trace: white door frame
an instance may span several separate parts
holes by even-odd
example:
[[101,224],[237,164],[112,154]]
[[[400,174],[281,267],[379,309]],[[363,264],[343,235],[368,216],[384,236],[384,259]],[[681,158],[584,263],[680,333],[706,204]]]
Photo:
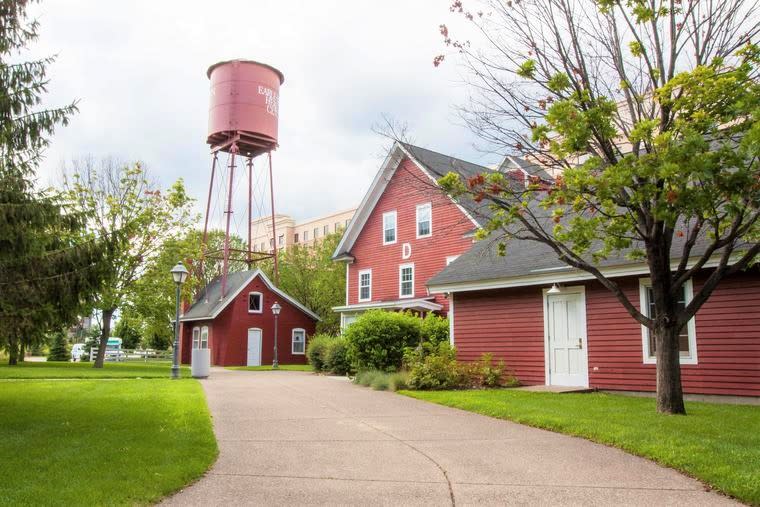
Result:
[[[246,366],[261,366],[262,362],[263,332],[262,328],[247,328],[247,337],[246,346],[247,344],[246,353]],[[259,331],[259,350],[258,352],[259,364],[255,365],[249,363],[250,357],[249,353],[250,345],[250,331]]]
[[[581,307],[581,313],[580,317],[583,334],[581,337],[585,360],[585,373],[582,387],[589,387],[588,362],[588,343],[586,313],[585,286],[573,286],[571,287],[562,287],[559,296],[574,294],[580,295]],[[544,339],[545,363],[545,381],[546,385],[552,385],[551,372],[551,359],[549,339],[549,323],[548,300],[552,295],[546,293],[551,289],[545,288],[543,292]]]

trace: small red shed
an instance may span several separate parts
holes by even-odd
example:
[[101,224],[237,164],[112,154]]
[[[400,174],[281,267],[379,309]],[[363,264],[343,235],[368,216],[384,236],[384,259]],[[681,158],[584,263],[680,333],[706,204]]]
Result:
[[315,331],[316,322],[320,320],[316,314],[299,302],[276,287],[261,270],[256,270],[229,273],[227,281],[227,294],[222,298],[221,277],[213,281],[199,294],[196,300],[180,317],[180,355],[182,363],[190,363],[192,348],[208,348],[211,352],[211,364],[219,366],[254,366],[272,364],[274,353],[275,318],[271,308],[276,301],[281,307],[277,327],[278,360],[280,364],[306,364],[305,350],[308,339]]

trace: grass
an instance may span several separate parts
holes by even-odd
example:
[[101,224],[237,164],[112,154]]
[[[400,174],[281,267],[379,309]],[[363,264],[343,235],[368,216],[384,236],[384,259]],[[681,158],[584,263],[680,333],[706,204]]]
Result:
[[406,371],[390,373],[377,370],[365,370],[357,373],[354,379],[354,383],[377,390],[385,391],[386,390],[395,391],[407,388],[409,375]]
[[[225,367],[229,370],[246,371],[273,371],[272,365],[263,365],[261,366],[235,366]],[[305,364],[297,364],[295,365],[279,365],[278,370],[291,371],[312,371],[311,365]]]
[[[169,378],[171,366],[168,362],[126,363],[107,362],[102,369],[93,368],[93,362],[80,362],[76,363],[64,362],[22,362],[15,366],[9,366],[5,364],[0,364],[0,379],[55,379],[118,378]],[[187,377],[191,374],[188,367],[181,367],[181,375]]]
[[0,383],[0,435],[0,505],[129,505],[150,504],[199,477],[215,460],[217,448],[205,399],[199,383],[192,380],[176,381],[152,379],[106,382],[101,380],[63,381],[32,380]]
[[681,471],[708,484],[716,489],[747,503],[760,505],[760,406],[699,403],[687,403],[687,416],[669,416],[656,413],[654,399],[597,393],[591,394],[563,394],[537,393],[508,390],[483,390],[479,391],[401,391],[404,395],[448,406],[584,438],[616,447]]

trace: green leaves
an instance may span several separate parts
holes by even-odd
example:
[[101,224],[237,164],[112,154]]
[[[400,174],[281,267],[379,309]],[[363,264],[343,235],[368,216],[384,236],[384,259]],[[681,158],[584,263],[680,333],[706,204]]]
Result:
[[536,60],[530,59],[523,62],[518,68],[516,72],[518,76],[527,79],[533,79],[535,75],[536,65]]

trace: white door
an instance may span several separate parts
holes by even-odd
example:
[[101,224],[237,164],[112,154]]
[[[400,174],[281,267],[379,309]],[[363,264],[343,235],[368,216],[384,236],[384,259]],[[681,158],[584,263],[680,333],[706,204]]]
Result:
[[247,366],[261,366],[262,334],[262,330],[257,328],[248,329],[247,352]]
[[582,292],[562,294],[546,294],[547,358],[547,383],[551,385],[588,387],[588,372],[587,345],[585,314],[585,298]]

